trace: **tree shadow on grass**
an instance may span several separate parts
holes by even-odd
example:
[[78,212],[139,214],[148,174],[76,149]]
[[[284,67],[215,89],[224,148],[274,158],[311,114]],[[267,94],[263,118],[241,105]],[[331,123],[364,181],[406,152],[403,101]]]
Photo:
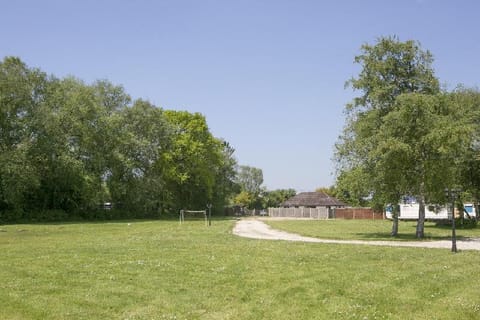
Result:
[[[90,225],[113,224],[126,224],[131,223],[154,222],[171,221],[178,222],[178,216],[170,215],[166,215],[158,218],[144,218],[116,219],[102,219],[96,220],[78,219],[74,219],[62,221],[27,221],[25,220],[21,221],[0,223],[0,226],[23,225],[49,226],[54,225]],[[239,219],[234,217],[228,216],[212,216],[212,224],[216,221],[226,221],[230,220],[232,221]],[[195,221],[199,221],[204,222],[204,217],[196,218],[191,220]]]
[[[408,227],[409,230],[406,234],[405,232],[397,234],[395,237],[391,236],[390,232],[382,232],[360,233],[356,233],[357,236],[365,240],[380,240],[403,241],[426,241],[451,240],[451,225],[445,224],[425,224],[424,229],[424,239],[419,239],[415,237],[416,226],[413,225]],[[471,238],[462,236],[457,234],[457,240],[468,240]],[[437,234],[439,230],[442,234]]]
[[[375,233],[376,232],[368,233],[356,233],[357,238],[362,240],[387,241],[427,241],[446,240],[450,240],[450,236],[438,235],[433,235],[426,232],[424,239],[419,239],[415,237],[415,230],[411,233],[401,233],[397,234],[394,238],[389,232]],[[464,240],[465,238],[461,236],[457,236],[457,240]]]

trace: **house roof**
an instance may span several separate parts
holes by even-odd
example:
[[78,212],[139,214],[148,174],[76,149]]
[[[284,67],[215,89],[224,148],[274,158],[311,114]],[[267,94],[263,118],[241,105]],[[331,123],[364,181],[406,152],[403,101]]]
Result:
[[346,204],[333,197],[330,196],[323,192],[303,192],[294,196],[286,201],[281,205],[284,207],[298,207],[302,206],[306,207],[329,206],[346,206]]

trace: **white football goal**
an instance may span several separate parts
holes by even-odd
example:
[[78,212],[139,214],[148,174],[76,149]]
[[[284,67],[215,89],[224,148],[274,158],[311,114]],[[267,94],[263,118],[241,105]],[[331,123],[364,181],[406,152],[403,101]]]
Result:
[[179,221],[181,225],[184,221],[185,223],[185,216],[187,216],[189,215],[194,217],[198,215],[198,214],[202,214],[204,218],[206,227],[211,225],[210,214],[209,215],[210,210],[180,210],[179,217]]

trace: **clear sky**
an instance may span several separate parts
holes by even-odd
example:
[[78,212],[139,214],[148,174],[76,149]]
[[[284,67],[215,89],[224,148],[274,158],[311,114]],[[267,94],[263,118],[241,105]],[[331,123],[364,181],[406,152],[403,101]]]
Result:
[[22,1],[0,0],[0,58],[9,55],[18,56],[29,65],[60,77],[73,75],[89,83],[98,79],[105,79],[122,86],[134,98],[144,98],[163,108],[185,110],[204,114],[214,135],[226,139],[235,149],[238,163],[263,169],[265,184],[269,189],[294,188],[298,191],[309,191],[321,186],[328,186],[334,183],[332,156],[335,142],[344,124],[343,108],[357,93],[344,88],[345,81],[358,73],[359,67],[352,62],[362,43],[372,43],[380,36],[396,35],[402,40],[415,39],[434,54],[436,74],[449,89],[460,83],[472,87],[480,84],[480,1],[444,0],[363,0],[340,1],[302,0],[228,0],[154,1],[88,0],[76,1],[62,0]]

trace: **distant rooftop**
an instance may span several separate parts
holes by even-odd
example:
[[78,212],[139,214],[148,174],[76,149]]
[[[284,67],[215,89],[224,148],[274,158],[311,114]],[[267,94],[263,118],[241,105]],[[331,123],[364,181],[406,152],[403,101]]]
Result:
[[325,206],[342,207],[347,205],[336,198],[330,196],[323,192],[302,192],[289,199],[282,204],[283,207],[318,207]]

